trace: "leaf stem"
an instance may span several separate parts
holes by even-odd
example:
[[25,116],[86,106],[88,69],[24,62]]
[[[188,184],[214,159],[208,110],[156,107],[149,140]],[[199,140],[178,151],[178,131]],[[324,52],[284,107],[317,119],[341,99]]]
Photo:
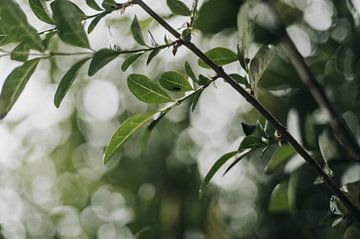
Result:
[[322,178],[327,186],[344,204],[357,218],[360,218],[360,214],[359,210],[340,189],[338,185],[326,173],[318,163],[302,146],[287,130],[285,126],[276,119],[256,98],[249,93],[232,79],[224,70],[224,69],[216,64],[209,58],[195,45],[190,41],[186,41],[181,40],[181,35],[146,4],[141,0],[134,0],[131,2],[138,5],[152,17],[178,40],[181,44],[185,46],[206,63],[216,72],[218,76],[224,79],[228,83],[240,94],[261,114],[270,122],[273,124],[276,129],[280,132],[282,136],[303,158],[314,171]]

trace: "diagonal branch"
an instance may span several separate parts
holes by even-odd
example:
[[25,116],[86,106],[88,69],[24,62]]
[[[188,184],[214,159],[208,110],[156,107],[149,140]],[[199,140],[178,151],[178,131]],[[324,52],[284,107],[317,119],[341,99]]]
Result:
[[238,84],[225,72],[223,68],[217,65],[210,59],[195,45],[189,41],[183,41],[181,38],[181,34],[172,27],[156,13],[145,3],[141,0],[132,0],[132,3],[138,5],[161,25],[176,38],[177,38],[180,43],[185,46],[206,63],[216,72],[218,76],[224,79],[228,83],[252,105],[260,113],[280,132],[282,136],[304,159],[313,170],[322,178],[327,186],[344,204],[357,218],[360,218],[360,214],[359,210],[340,189],[338,185],[328,176],[317,162],[300,144],[274,116],[255,98]]

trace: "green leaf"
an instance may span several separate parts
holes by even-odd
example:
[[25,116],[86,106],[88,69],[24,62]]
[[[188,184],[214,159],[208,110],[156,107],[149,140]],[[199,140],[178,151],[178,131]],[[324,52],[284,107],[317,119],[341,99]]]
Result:
[[244,123],[241,123],[242,129],[245,135],[248,136],[254,133],[256,129],[256,127],[257,126]]
[[102,2],[102,6],[107,10],[110,10],[115,8],[117,7],[117,3],[113,0],[105,0]]
[[127,70],[138,58],[144,54],[144,52],[140,52],[140,53],[133,54],[127,57],[123,63],[121,67],[121,69],[123,72]]
[[167,4],[171,11],[176,15],[189,16],[191,15],[191,11],[190,10],[182,1],[176,0],[167,0]]
[[101,14],[94,18],[90,23],[88,27],[88,30],[87,31],[89,35],[95,28],[103,17],[107,15],[108,14],[104,13],[102,14]]
[[0,96],[0,119],[4,118],[10,110],[22,92],[31,76],[35,70],[37,65],[41,58],[37,58],[26,62],[22,65],[16,68],[9,74],[4,83]]
[[80,69],[87,61],[91,59],[91,56],[87,58],[83,59],[73,65],[66,73],[61,80],[55,94],[54,101],[55,106],[58,108],[60,105],[66,94],[70,88],[74,81],[77,76]]
[[29,55],[29,50],[30,50],[28,45],[26,44],[20,43],[11,53],[10,58],[13,60],[24,62],[28,59]]
[[148,113],[144,114],[141,114],[133,116],[124,121],[116,131],[111,138],[109,142],[105,151],[104,158],[104,163],[106,164],[117,150],[131,137],[145,124],[152,119],[154,113]]
[[43,42],[43,44],[46,50],[48,48],[51,40],[54,35],[56,35],[56,33],[57,32],[53,31],[51,32],[50,32],[45,35],[45,37],[42,42]]
[[145,40],[144,42],[143,34],[142,34],[140,26],[136,16],[135,16],[132,22],[131,27],[131,32],[136,42],[140,44],[141,45],[146,45]]
[[197,81],[199,85],[203,85],[203,86],[207,85],[211,83],[211,80],[205,76],[201,74],[199,76],[199,80]]
[[25,14],[17,3],[12,0],[0,0],[0,32],[2,36],[0,44],[3,44],[13,42],[17,42],[26,44],[32,49],[42,51],[44,48],[40,37],[37,32],[28,22]]
[[238,151],[232,151],[221,156],[215,163],[211,168],[202,182],[200,186],[199,193],[199,197],[202,198],[205,194],[209,184],[211,180],[217,171],[230,159],[238,153]]
[[149,78],[144,75],[136,74],[131,74],[128,78],[127,83],[128,81],[128,86],[130,90],[138,100],[139,100],[146,103],[156,103],[154,104],[166,103],[172,101],[171,97],[163,90],[161,89],[159,85],[154,82],[152,82]]
[[53,21],[49,15],[46,4],[44,0],[29,0],[29,4],[36,17],[42,21],[49,24],[53,24]]
[[253,135],[249,135],[244,138],[240,145],[239,150],[250,149],[261,148],[259,147],[265,146],[265,144],[260,137]]
[[359,229],[355,227],[351,227],[347,228],[342,239],[359,239],[360,237],[360,229]]
[[186,61],[185,64],[185,69],[186,73],[188,76],[189,77],[195,82],[197,82],[197,79],[189,63]]
[[230,77],[239,84],[243,85],[248,88],[252,87],[250,85],[245,78],[238,74],[230,74]]
[[53,18],[56,26],[57,26],[60,39],[69,44],[80,47],[85,48],[90,48],[89,42],[86,34],[83,28],[82,21],[84,17],[84,13],[78,8],[78,6],[71,2],[66,0],[57,0],[50,4],[53,12]]
[[159,54],[161,50],[160,49],[156,49],[154,50],[150,52],[152,53],[150,53],[146,62],[147,65],[149,65],[152,60]]
[[116,58],[119,54],[120,53],[116,51],[111,49],[101,49],[94,54],[88,70],[88,75],[91,76],[95,75],[96,73],[110,62]]
[[197,91],[194,95],[192,100],[191,107],[192,112],[194,111],[199,101],[201,95],[204,89]]
[[102,11],[102,8],[97,4],[95,0],[86,0],[86,4],[91,8],[97,11]]
[[269,209],[268,207],[269,212],[273,213],[277,213],[288,212],[290,208],[289,204],[288,193],[288,183],[285,181],[275,186],[275,187],[271,195],[270,201],[269,204]]
[[171,71],[170,71],[162,74],[159,80],[160,85],[164,88],[170,91],[180,92],[184,92],[193,90],[193,89],[187,80],[185,76],[177,72]]
[[228,168],[224,171],[223,176],[225,176],[237,163],[252,152],[254,150],[248,150],[244,152],[242,152],[242,154],[235,159],[235,161],[230,164]]
[[[207,57],[209,57],[213,62],[219,66],[223,66],[231,63],[237,61],[237,55],[232,51],[226,48],[219,47],[217,48],[212,49],[205,53]],[[198,62],[199,65],[204,68],[210,69],[210,68],[203,60],[199,59]]]
[[266,174],[270,174],[274,172],[277,168],[285,163],[292,157],[296,154],[296,152],[290,145],[286,144],[284,145],[283,145],[274,152],[270,160],[266,166],[265,168],[265,172]]

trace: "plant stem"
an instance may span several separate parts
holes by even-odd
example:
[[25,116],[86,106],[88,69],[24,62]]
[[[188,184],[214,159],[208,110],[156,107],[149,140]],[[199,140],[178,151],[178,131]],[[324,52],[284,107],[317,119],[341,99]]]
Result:
[[293,42],[287,34],[285,34],[285,38],[282,43],[284,49],[291,63],[297,72],[300,78],[318,103],[321,106],[327,111],[330,117],[330,124],[336,133],[336,134],[340,136],[343,141],[343,143],[340,139],[340,143],[350,151],[353,157],[351,158],[359,162],[360,162],[360,148],[358,143],[356,139],[341,116],[337,112],[334,106],[326,95],[323,88],[318,81],[310,69],[307,65],[304,58],[300,53]]
[[360,218],[360,214],[359,210],[340,189],[338,185],[327,175],[318,163],[301,145],[273,115],[254,97],[233,80],[224,70],[224,69],[216,64],[209,58],[195,45],[189,41],[183,41],[180,34],[156,13],[146,4],[141,0],[133,0],[132,3],[138,5],[161,25],[176,38],[177,38],[180,43],[184,45],[207,64],[216,72],[218,76],[224,79],[228,83],[240,94],[265,118],[280,132],[282,136],[304,159],[308,164],[324,181],[327,186],[344,204],[357,218]]

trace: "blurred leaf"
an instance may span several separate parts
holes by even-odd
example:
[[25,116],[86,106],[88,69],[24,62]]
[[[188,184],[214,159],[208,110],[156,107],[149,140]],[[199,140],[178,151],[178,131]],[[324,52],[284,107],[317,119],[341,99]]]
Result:
[[171,11],[176,15],[189,16],[191,15],[191,11],[190,10],[182,1],[176,0],[167,0],[167,4]]
[[244,152],[241,155],[235,159],[234,162],[231,163],[228,168],[224,171],[223,176],[225,176],[237,163],[245,157],[252,152],[253,152],[253,150],[249,150]]
[[49,14],[46,4],[44,0],[29,0],[29,4],[33,12],[36,16],[39,19],[44,22],[49,24],[53,24],[53,22]]
[[117,7],[117,3],[113,0],[105,0],[102,2],[102,6],[107,10],[110,10],[115,8]]
[[149,78],[144,75],[136,74],[131,74],[128,78],[128,86],[130,90],[138,100],[139,100],[146,103],[156,103],[154,104],[166,103],[172,101],[171,97],[163,90],[161,89],[159,85],[154,82],[152,82]]
[[288,182],[286,181],[275,186],[274,190],[272,192],[269,204],[269,212],[273,213],[277,213],[288,212],[290,208],[289,204],[288,195]]
[[351,227],[347,228],[342,239],[359,239],[360,237],[360,229],[359,229],[355,227]]
[[80,69],[87,61],[91,59],[91,56],[87,58],[83,59],[73,65],[66,73],[61,80],[55,94],[54,101],[55,106],[58,108],[60,105],[66,94],[70,88],[74,81]]
[[80,47],[85,48],[90,48],[89,42],[86,34],[83,28],[82,21],[85,15],[79,8],[78,6],[71,2],[66,0],[57,0],[51,3],[51,7],[53,12],[53,18],[56,26],[57,26],[60,39],[69,44]]
[[239,150],[250,149],[259,148],[266,145],[258,136],[250,135],[244,138],[240,145]]
[[[213,62],[219,66],[223,66],[231,63],[237,61],[237,55],[232,51],[226,48],[218,47],[219,48],[214,48],[205,53],[207,57],[209,57]],[[203,60],[200,59],[199,58],[198,63],[201,67],[210,69],[210,68]]]
[[189,77],[195,82],[197,82],[196,76],[195,75],[189,63],[186,61],[185,64],[185,69],[186,73],[188,76]]
[[238,151],[232,151],[221,156],[215,163],[211,168],[202,182],[200,186],[199,193],[200,200],[205,194],[211,180],[217,171],[230,159],[238,153]]
[[101,11],[102,9],[96,2],[95,0],[86,0],[86,4],[91,8],[97,11]]
[[145,124],[152,119],[154,113],[144,113],[146,114],[141,114],[133,116],[124,121],[116,131],[111,138],[106,148],[104,156],[104,164],[106,164],[110,159],[113,154],[131,137]]
[[241,7],[237,17],[237,24],[238,30],[240,37],[240,43],[237,48],[238,50],[238,58],[243,69],[247,69],[247,65],[244,58],[247,56],[246,52],[249,48],[253,40],[253,32],[252,34],[253,23],[249,21],[248,16],[249,11],[250,7],[250,3],[244,3]]
[[194,111],[199,101],[201,95],[203,91],[203,89],[198,91],[194,94],[192,101],[191,106],[192,113]]
[[90,76],[92,76],[96,74],[96,73],[110,62],[116,58],[119,54],[120,53],[116,51],[111,49],[102,49],[94,53],[92,60],[89,67],[88,74]]
[[171,71],[170,71],[162,74],[159,80],[160,85],[164,88],[170,91],[180,92],[184,92],[193,90],[193,89],[185,77],[185,76],[177,72]]
[[88,30],[87,31],[89,35],[95,28],[103,17],[107,15],[108,14],[104,13],[102,14],[101,14],[95,17],[90,23],[88,27]]
[[265,168],[265,172],[266,174],[270,174],[274,172],[277,168],[285,163],[292,157],[296,154],[296,151],[290,145],[286,144],[284,144],[275,151],[272,156]]
[[252,60],[250,64],[250,79],[253,83],[257,83],[261,78],[263,74],[267,69],[271,62],[275,56],[276,52],[275,48],[271,47],[271,48],[266,45],[260,48],[253,59]]
[[54,35],[56,35],[56,33],[57,32],[53,31],[51,32],[50,32],[45,35],[45,37],[42,42],[43,42],[43,44],[46,50],[48,48],[51,40]]
[[245,135],[248,136],[254,133],[256,129],[256,127],[257,126],[244,123],[241,123],[242,129]]
[[152,60],[159,54],[161,50],[160,49],[156,49],[152,51],[151,51],[146,62],[147,65],[149,65]]
[[27,60],[29,56],[29,50],[30,50],[28,45],[26,44],[21,43],[11,52],[10,59],[18,61],[23,62]]
[[248,88],[250,88],[251,87],[249,83],[248,83],[246,79],[238,74],[230,74],[230,77],[239,84],[243,85]]
[[26,44],[32,49],[42,51],[44,48],[41,39],[38,34],[36,30],[28,22],[26,16],[17,3],[12,0],[0,0],[0,33],[3,36],[0,40],[0,44],[3,44],[11,42],[17,42]]
[[350,200],[354,205],[360,209],[360,181],[356,181],[356,182],[347,183],[341,187],[341,190],[345,192]]
[[128,56],[123,63],[121,67],[122,72],[123,71],[126,71],[138,58],[144,54],[144,52],[140,52],[140,53],[133,54]]
[[142,34],[140,26],[136,16],[135,16],[131,25],[131,30],[133,37],[134,37],[135,41],[141,45],[146,45],[145,40],[144,42],[143,34]]
[[4,118],[13,106],[25,87],[28,81],[35,70],[37,65],[41,58],[31,60],[27,61],[22,65],[16,68],[9,74],[4,83],[1,91],[0,98],[0,119]]
[[205,33],[209,34],[213,34],[218,32],[227,28],[236,28],[236,20],[239,9],[243,1],[239,0],[210,0],[203,3],[199,11],[199,17],[196,19],[194,27],[200,30]]

